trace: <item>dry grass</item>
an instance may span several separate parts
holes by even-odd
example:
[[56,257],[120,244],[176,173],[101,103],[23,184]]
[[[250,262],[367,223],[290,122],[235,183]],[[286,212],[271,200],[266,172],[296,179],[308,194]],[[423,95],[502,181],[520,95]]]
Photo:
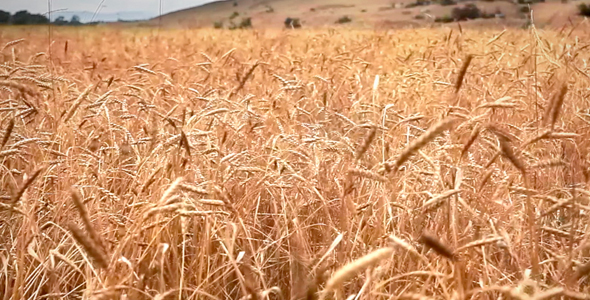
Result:
[[527,30],[488,31],[431,29],[384,32],[348,31],[181,31],[167,30],[55,29],[49,49],[46,29],[26,28],[0,30],[0,185],[0,299],[316,299],[320,297],[359,299],[493,299],[503,296],[524,299],[589,299],[590,223],[589,154],[590,94],[588,36],[566,28],[560,32]]

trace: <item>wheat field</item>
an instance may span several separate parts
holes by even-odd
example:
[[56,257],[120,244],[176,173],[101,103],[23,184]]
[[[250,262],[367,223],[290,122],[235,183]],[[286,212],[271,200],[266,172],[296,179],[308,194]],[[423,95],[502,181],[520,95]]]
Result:
[[97,28],[3,28],[0,32],[0,198],[0,299],[536,299],[590,299],[590,227],[589,150],[590,142],[590,34],[571,25],[558,29],[467,30],[458,27],[391,31],[321,30],[291,31],[172,30]]

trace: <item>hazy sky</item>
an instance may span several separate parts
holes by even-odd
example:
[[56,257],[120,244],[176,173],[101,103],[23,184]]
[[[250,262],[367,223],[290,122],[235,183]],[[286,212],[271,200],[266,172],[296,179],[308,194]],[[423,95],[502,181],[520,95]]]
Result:
[[[66,9],[70,11],[89,11],[94,12],[102,1],[103,5],[100,11],[103,12],[138,11],[152,12],[157,13],[159,10],[159,4],[160,0],[73,0],[50,0],[52,3],[52,10]],[[48,0],[0,0],[0,10],[5,10],[13,13],[20,10],[27,10],[33,13],[46,13],[48,10]],[[212,2],[215,0],[162,0],[162,9],[164,13],[200,5],[208,2]]]

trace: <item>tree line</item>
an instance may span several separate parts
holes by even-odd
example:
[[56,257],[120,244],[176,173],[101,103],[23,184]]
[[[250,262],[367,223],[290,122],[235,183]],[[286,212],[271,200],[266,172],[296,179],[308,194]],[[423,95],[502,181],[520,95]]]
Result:
[[[32,14],[25,10],[19,11],[13,14],[6,11],[0,10],[0,25],[28,25],[49,24],[50,22],[49,18],[42,14]],[[53,24],[58,25],[81,25],[80,18],[75,14],[69,21],[65,19],[65,17],[61,16],[54,20]]]

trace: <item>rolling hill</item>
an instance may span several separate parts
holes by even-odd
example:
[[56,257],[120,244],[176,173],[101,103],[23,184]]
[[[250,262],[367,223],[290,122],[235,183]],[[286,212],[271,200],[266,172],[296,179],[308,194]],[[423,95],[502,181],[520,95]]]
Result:
[[[152,25],[156,24],[168,27],[212,27],[216,24],[225,28],[239,25],[242,20],[250,18],[255,28],[279,28],[284,27],[284,21],[288,17],[300,19],[304,27],[348,26],[359,28],[388,28],[433,26],[435,19],[450,16],[453,9],[458,6],[463,6],[470,3],[475,4],[485,13],[491,15],[497,13],[498,18],[470,21],[465,25],[482,26],[521,26],[527,22],[527,5],[518,3],[511,0],[485,0],[480,1],[468,0],[458,0],[459,3],[452,5],[441,5],[439,1],[417,0],[424,1],[423,5],[417,5],[416,0],[304,0],[231,0],[215,2],[174,12],[149,20]],[[564,4],[559,1],[551,0],[551,2],[537,3],[530,5],[535,14],[534,20],[537,25],[554,25],[558,26],[576,15],[576,6],[573,2]],[[343,17],[348,17],[349,22],[338,22]]]

